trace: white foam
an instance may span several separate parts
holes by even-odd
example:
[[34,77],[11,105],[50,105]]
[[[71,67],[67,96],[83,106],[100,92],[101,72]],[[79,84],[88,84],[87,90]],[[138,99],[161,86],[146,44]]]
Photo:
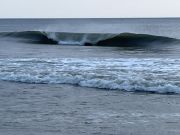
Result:
[[35,83],[68,84],[73,84],[81,86],[99,88],[116,90],[135,91],[148,91],[161,93],[172,92],[176,93],[180,93],[180,60],[176,59],[139,59],[134,58],[132,59],[128,58],[112,59],[74,59],[76,58],[68,59],[33,59],[0,59],[0,80],[12,81],[21,82],[31,83]]
[[119,34],[101,34],[85,33],[63,33],[49,32],[45,32],[42,34],[45,34],[48,38],[53,40],[57,42],[59,43],[57,44],[64,45],[84,45],[86,43],[96,44],[97,42],[111,38],[112,38],[118,35]]

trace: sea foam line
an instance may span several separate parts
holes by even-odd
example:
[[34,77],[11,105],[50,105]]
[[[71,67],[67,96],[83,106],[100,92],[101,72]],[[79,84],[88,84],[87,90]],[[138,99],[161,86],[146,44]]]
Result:
[[109,59],[100,59],[96,58],[90,59],[78,59],[74,58],[60,59],[47,59],[29,58],[27,59],[0,59],[0,80],[9,81],[21,82],[28,83],[33,83],[56,84],[70,84],[82,86],[87,87],[99,88],[113,90],[138,91],[146,91],[162,93],[172,92],[175,93],[180,93],[180,60],[176,59],[169,59],[153,58],[145,59],[131,58]]

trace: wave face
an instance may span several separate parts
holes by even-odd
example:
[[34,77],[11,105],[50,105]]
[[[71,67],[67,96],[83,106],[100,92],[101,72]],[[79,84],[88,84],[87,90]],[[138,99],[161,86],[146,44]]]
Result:
[[53,32],[33,31],[23,31],[21,32],[4,32],[0,33],[1,38],[2,37],[8,37],[20,40],[20,41],[33,43],[44,44],[51,44],[70,45],[88,45],[107,46],[116,46],[135,45],[143,45],[157,43],[161,43],[165,44],[179,42],[179,40],[174,38],[160,36],[144,34],[128,33],[112,34],[114,33],[73,33],[57,32]]
[[118,59],[100,59],[94,58],[88,59],[72,59],[68,58],[62,59],[48,59],[29,58],[25,59],[0,59],[0,80],[7,81],[11,81],[27,83],[52,84],[70,84],[88,87],[99,88],[111,90],[137,91],[153,92],[162,93],[180,93],[180,60],[178,59],[151,58],[151,59],[124,58]]

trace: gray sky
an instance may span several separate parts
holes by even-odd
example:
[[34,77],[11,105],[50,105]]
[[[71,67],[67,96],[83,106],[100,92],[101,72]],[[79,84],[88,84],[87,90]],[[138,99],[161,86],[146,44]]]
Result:
[[46,18],[53,17],[57,18],[80,17],[86,17],[84,18],[93,17],[106,17],[104,18],[113,17],[119,17],[117,18],[126,17],[180,17],[180,0],[0,0],[0,17],[3,18],[10,18],[8,17],[14,18],[19,17],[27,18],[29,17],[34,18],[39,17]]

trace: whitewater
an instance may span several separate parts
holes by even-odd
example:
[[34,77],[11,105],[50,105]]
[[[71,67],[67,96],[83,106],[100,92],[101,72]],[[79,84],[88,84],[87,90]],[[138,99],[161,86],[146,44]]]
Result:
[[90,59],[79,59],[75,58],[63,59],[39,59],[36,58],[32,59],[0,59],[0,67],[1,65],[0,74],[0,79],[6,81],[11,81],[27,83],[46,84],[70,84],[82,86],[113,90],[136,91],[154,92],[161,93],[180,93],[180,89],[179,76],[180,63],[179,59],[144,59],[130,58],[132,59],[121,59],[123,58],[115,59],[96,59],[98,58]]

